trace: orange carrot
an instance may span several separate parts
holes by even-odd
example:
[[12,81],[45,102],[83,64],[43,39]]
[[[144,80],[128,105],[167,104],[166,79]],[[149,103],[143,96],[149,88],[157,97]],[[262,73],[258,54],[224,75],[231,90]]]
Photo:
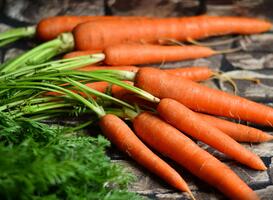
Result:
[[53,16],[55,17],[50,17],[43,19],[37,24],[36,33],[37,38],[44,41],[52,40],[62,33],[66,32],[70,32],[78,25],[82,23],[96,21],[107,20],[111,20],[115,19],[115,20],[123,18],[136,19],[142,18],[146,18],[148,17],[132,16]]
[[[200,67],[195,66],[191,67],[180,68],[166,69],[161,69],[163,70],[169,74],[175,75],[180,77],[188,79],[194,81],[204,81],[208,79],[213,76],[213,71],[207,67]],[[112,70],[121,70],[133,72],[137,72],[139,69],[138,67],[132,66],[113,66],[115,67],[109,66],[95,66],[89,65],[91,66],[86,66],[78,69],[78,70],[85,71],[103,70],[107,69]]]
[[[52,17],[49,17],[42,20],[38,23],[36,30],[36,36],[41,40],[45,41],[53,39],[59,35],[60,34],[66,32],[70,32],[75,27],[79,24],[90,21],[92,21],[104,19],[109,19],[114,17],[110,16],[62,16],[56,16]],[[119,17],[115,17],[113,18],[117,18]]]
[[75,51],[68,53],[63,56],[63,59],[73,58],[75,57],[87,55],[98,53],[99,53],[103,52],[99,50],[92,50],[88,51]]
[[173,98],[189,108],[199,112],[202,112],[244,120],[264,125],[273,125],[273,108],[251,101],[241,97],[226,93],[222,91],[210,88],[192,81],[175,76],[164,72],[164,71],[152,68],[141,68],[137,73],[135,79],[135,85],[140,88],[145,90],[150,93],[159,98]]
[[127,125],[119,118],[111,114],[107,114],[101,118],[99,124],[105,136],[113,143],[123,152],[127,154],[134,159],[138,163],[146,168],[151,172],[157,175],[163,179],[171,185],[179,190],[187,192],[191,194],[190,190],[186,183],[178,173],[170,166],[155,154],[147,147],[143,144]]
[[170,69],[164,69],[164,72],[166,72],[169,74],[171,74],[185,78],[190,80],[199,82],[200,81],[204,81],[208,79],[213,76],[214,72],[209,67],[203,66],[193,66],[189,67],[180,68]]
[[89,66],[82,67],[77,70],[84,71],[88,71],[103,70],[121,70],[133,72],[137,72],[139,69],[138,67],[132,66],[117,66],[113,67],[109,66],[99,66],[87,65]]
[[145,44],[120,44],[116,45],[110,46],[104,49],[104,53],[106,57],[104,61],[107,65],[132,65],[143,64],[162,63],[167,62],[187,60],[199,58],[208,57],[216,54],[216,52],[211,49],[207,47],[190,45],[191,46],[165,46]]
[[129,41],[136,42],[158,43],[159,39],[161,41],[165,39],[172,39],[180,41],[185,41],[189,39],[198,39],[212,36],[230,34],[253,34],[267,31],[271,28],[272,24],[266,21],[252,18],[232,17],[206,16],[196,16],[194,17],[172,18],[150,19],[132,19],[104,20],[84,23],[79,25],[73,30],[76,49],[79,50],[102,50],[110,46],[117,44],[125,43]]
[[218,129],[211,125],[205,121],[194,112],[180,103],[172,99],[165,98],[160,101],[157,107],[157,111],[161,117],[178,129],[191,136],[203,142],[220,151],[243,164],[244,164],[254,169],[261,170],[266,170],[267,168],[259,157],[245,148],[230,137]]
[[179,163],[179,164],[204,181],[217,188],[231,199],[242,200],[256,200],[260,198],[227,166],[201,148],[190,139],[173,127],[154,115],[147,113],[140,113],[133,121],[134,128],[137,135],[146,143],[157,151]]
[[235,123],[222,119],[212,116],[200,113],[197,113],[202,120],[205,121],[215,127],[224,132],[224,133],[228,135],[235,140],[241,142],[253,142],[255,143],[264,142],[268,141],[273,140],[273,135],[268,134],[258,129],[244,125]]

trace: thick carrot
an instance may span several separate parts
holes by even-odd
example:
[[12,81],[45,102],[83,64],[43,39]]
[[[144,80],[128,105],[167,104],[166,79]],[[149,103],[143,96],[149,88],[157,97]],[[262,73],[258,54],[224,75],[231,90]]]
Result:
[[258,129],[241,124],[234,123],[230,121],[222,119],[212,116],[200,113],[197,113],[202,119],[203,120],[222,131],[226,134],[228,135],[235,140],[241,142],[253,142],[255,143],[264,142],[268,141],[273,140],[273,135],[268,134]]
[[242,200],[255,200],[259,199],[257,195],[228,167],[217,159],[201,148],[190,139],[173,127],[154,115],[147,113],[140,113],[133,121],[134,128],[137,135],[146,143],[159,152],[177,162],[199,178],[217,188],[231,199]]
[[210,88],[186,79],[181,78],[164,72],[164,71],[152,68],[141,68],[137,73],[135,80],[135,85],[140,88],[145,90],[150,93],[159,98],[170,98],[174,99],[178,101],[184,105],[196,111],[208,113],[216,115],[229,117],[248,121],[264,125],[273,125],[273,108],[251,101],[241,97],[226,93],[222,91]]
[[91,50],[89,51],[76,51],[70,52],[64,55],[63,58],[64,59],[72,58],[80,56],[88,55],[97,53],[101,53],[103,51],[97,50]]
[[149,19],[129,19],[108,20],[93,22],[89,22],[78,25],[73,31],[74,35],[76,50],[102,50],[109,46],[126,42],[131,41],[137,42],[158,43],[159,40],[170,39],[181,41],[185,41],[189,39],[198,39],[216,35],[235,34],[253,34],[267,31],[271,28],[272,24],[266,21],[252,18],[232,17],[206,16],[197,16],[193,17],[173,18]]
[[165,62],[180,61],[208,57],[216,54],[216,52],[211,49],[207,47],[190,45],[191,46],[166,46],[146,44],[120,44],[116,45],[110,46],[104,49],[104,53],[106,57],[104,61],[107,65],[114,65],[112,66],[121,65],[135,65],[142,64],[163,63]]
[[127,125],[119,118],[111,114],[107,114],[101,118],[99,124],[105,136],[113,143],[123,152],[127,154],[138,163],[146,168],[151,172],[157,175],[174,187],[182,191],[186,192],[191,193],[186,183],[178,173],[170,166],[155,154],[147,147],[138,138]]
[[161,117],[178,129],[191,136],[203,142],[220,151],[243,164],[244,164],[254,169],[261,170],[266,170],[267,168],[259,157],[242,146],[229,136],[205,121],[197,114],[185,106],[178,102],[172,99],[166,98],[160,100],[160,102],[157,107],[157,110]]

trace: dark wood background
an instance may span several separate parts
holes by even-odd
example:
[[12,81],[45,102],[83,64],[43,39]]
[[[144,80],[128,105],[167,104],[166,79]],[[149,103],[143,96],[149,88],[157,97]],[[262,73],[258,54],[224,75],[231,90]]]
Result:
[[[273,0],[209,0],[205,1],[191,0],[81,0],[0,0],[0,31],[10,28],[34,24],[44,17],[58,15],[141,15],[165,17],[170,16],[189,16],[202,14],[217,15],[225,15],[248,16],[265,18],[273,22]],[[205,65],[217,70],[225,71],[238,70],[251,70],[257,73],[261,73],[263,77],[260,84],[256,84],[248,81],[237,81],[239,91],[239,95],[271,106],[273,105],[273,33],[272,30],[267,33],[246,37],[240,37],[235,41],[217,48],[221,49],[234,48],[240,45],[245,49],[235,53],[214,56],[207,59],[199,59],[192,61],[171,63],[162,65],[165,68],[180,67],[194,65]],[[273,200],[273,142],[269,142],[262,144],[242,144],[246,147],[259,155],[263,160],[269,169],[263,172],[258,172],[247,168],[234,162],[223,155],[204,144],[199,143],[202,147],[210,152],[221,160],[229,165],[236,173],[260,195],[263,200]],[[112,147],[108,152],[113,161],[124,165],[137,176],[137,181],[131,186],[131,190],[150,198],[160,200],[178,200],[190,199],[186,194],[174,190],[159,179],[145,170],[129,158]],[[219,192],[191,175],[187,171],[168,160],[182,175],[188,182],[192,191],[197,199],[208,200],[225,199]],[[22,40],[17,43],[1,49],[0,54],[1,62],[14,56],[35,45],[38,42],[34,40]],[[211,87],[219,87],[218,81],[207,81],[206,84]],[[229,36],[227,37],[214,38],[205,41],[217,41],[235,37]],[[225,84],[222,88],[231,93],[231,88]],[[264,130],[272,134],[272,129],[261,127]],[[244,75],[239,72],[239,76]]]

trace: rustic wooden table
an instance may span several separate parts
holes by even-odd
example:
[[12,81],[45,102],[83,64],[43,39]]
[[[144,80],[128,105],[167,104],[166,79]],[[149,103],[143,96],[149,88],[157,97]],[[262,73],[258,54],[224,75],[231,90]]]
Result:
[[[204,14],[217,15],[237,15],[261,17],[266,18],[273,21],[273,1],[269,0],[261,0],[257,1],[245,0],[210,0],[206,1],[188,0],[154,0],[150,1],[142,0],[89,0],[49,0],[45,1],[41,0],[0,0],[0,32],[10,27],[22,26],[35,23],[44,17],[54,15],[72,14],[81,15],[101,15],[105,14],[120,15],[176,16]],[[203,65],[208,66],[216,70],[227,71],[242,69],[260,73],[264,75],[259,85],[249,81],[236,81],[239,91],[239,95],[271,106],[273,105],[273,30],[266,33],[245,38],[241,37],[235,41],[216,48],[223,49],[232,48],[242,46],[244,50],[234,53],[214,56],[207,59],[202,59],[186,62],[179,62],[160,66],[166,68],[178,67],[195,65],[199,66]],[[261,157],[269,170],[262,172],[258,172],[247,168],[234,162],[223,155],[204,144],[198,142],[202,147],[230,166],[236,173],[260,195],[263,200],[273,200],[273,142],[261,144],[243,144],[246,148],[250,149]],[[137,176],[137,182],[131,186],[131,190],[148,197],[152,199],[163,200],[185,200],[190,198],[185,194],[174,190],[159,179],[145,170],[129,158],[112,147],[109,151],[109,155],[113,161],[123,164]],[[196,198],[204,200],[215,199],[225,199],[219,192],[191,175],[185,170],[170,161],[174,168],[178,170],[187,181]],[[0,54],[1,62],[18,54],[34,45],[35,41],[25,40],[1,49]],[[218,82],[213,80],[204,83],[211,87],[219,87]],[[208,41],[223,40],[231,37],[212,38]],[[231,92],[231,88],[225,84],[221,89]],[[272,128],[259,127],[272,134]]]

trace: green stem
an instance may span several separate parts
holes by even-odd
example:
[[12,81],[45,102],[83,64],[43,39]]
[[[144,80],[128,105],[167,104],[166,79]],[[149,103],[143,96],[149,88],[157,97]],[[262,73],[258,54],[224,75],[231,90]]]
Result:
[[105,70],[95,70],[91,72],[94,73],[102,74],[109,77],[116,78],[120,80],[124,80],[133,81],[135,80],[136,74],[135,72],[120,70],[114,70],[109,69]]
[[101,61],[105,58],[103,54],[95,54],[91,56],[83,56],[71,59],[65,59],[54,61],[49,62],[37,65],[27,66],[24,67],[12,72],[6,73],[0,76],[0,81],[6,80],[9,79],[14,79],[21,76],[32,76],[37,73],[40,72],[45,72],[46,74],[50,73],[47,71],[52,70],[56,70],[54,71],[60,70],[73,69],[81,67],[87,65],[96,63]]
[[30,89],[30,88],[43,90],[48,91],[52,91],[67,95],[72,98],[81,102],[93,111],[100,117],[104,116],[105,114],[105,113],[102,107],[95,105],[78,94],[74,93],[74,92],[64,88],[60,86],[54,85],[49,83],[37,82],[18,82],[16,83],[8,83],[5,85],[0,85],[0,88],[26,88]]
[[10,29],[4,32],[0,33],[0,47],[12,42],[13,42],[22,38],[29,37],[34,37],[36,32],[36,27],[34,26],[28,26],[30,27],[16,28]]
[[22,109],[20,109],[16,114],[16,111],[13,112],[12,117],[13,118],[17,118],[27,114],[32,114],[43,111],[53,109],[67,107],[71,106],[71,104],[69,103],[57,103],[56,105],[56,102],[48,102],[50,103],[36,104],[38,105],[27,106]]
[[1,106],[0,107],[0,111],[3,111],[7,109],[11,108],[15,106],[21,106],[25,104],[33,104],[45,102],[56,100],[60,100],[58,98],[54,97],[40,97],[42,98],[29,99],[25,99],[9,103],[5,105]]
[[18,40],[18,38],[7,38],[9,39],[0,40],[0,47],[2,47],[6,45],[14,42]]
[[[3,66],[2,67],[1,72],[9,72],[15,70],[20,67],[29,64],[38,63],[36,62],[40,63],[40,61],[44,62],[44,56],[42,56],[43,60],[37,60],[36,57],[39,57],[45,51],[47,51],[47,55],[47,59],[49,59],[49,55],[52,57],[65,52],[72,50],[74,47],[74,39],[72,34],[70,33],[63,33],[57,38],[48,42],[42,44],[23,54],[18,57],[8,64]],[[50,54],[47,50],[52,48],[52,52],[56,52],[51,54]]]
[[87,72],[89,73],[78,71],[74,71],[79,75],[81,75],[87,77],[91,77],[98,80],[103,81],[105,81],[124,88],[137,94],[141,97],[147,100],[155,103],[159,103],[160,101],[161,100],[156,97],[155,97],[149,93],[141,89],[128,84],[113,78],[109,77],[97,73],[91,72]]
[[134,107],[127,103],[111,96],[107,95],[103,93],[93,89],[79,82],[75,81],[72,79],[67,78],[65,79],[64,80],[72,84],[77,87],[82,88],[85,92],[86,90],[87,94],[89,93],[98,97],[100,97],[111,101],[121,105],[124,106],[125,106],[129,108],[134,109]]

